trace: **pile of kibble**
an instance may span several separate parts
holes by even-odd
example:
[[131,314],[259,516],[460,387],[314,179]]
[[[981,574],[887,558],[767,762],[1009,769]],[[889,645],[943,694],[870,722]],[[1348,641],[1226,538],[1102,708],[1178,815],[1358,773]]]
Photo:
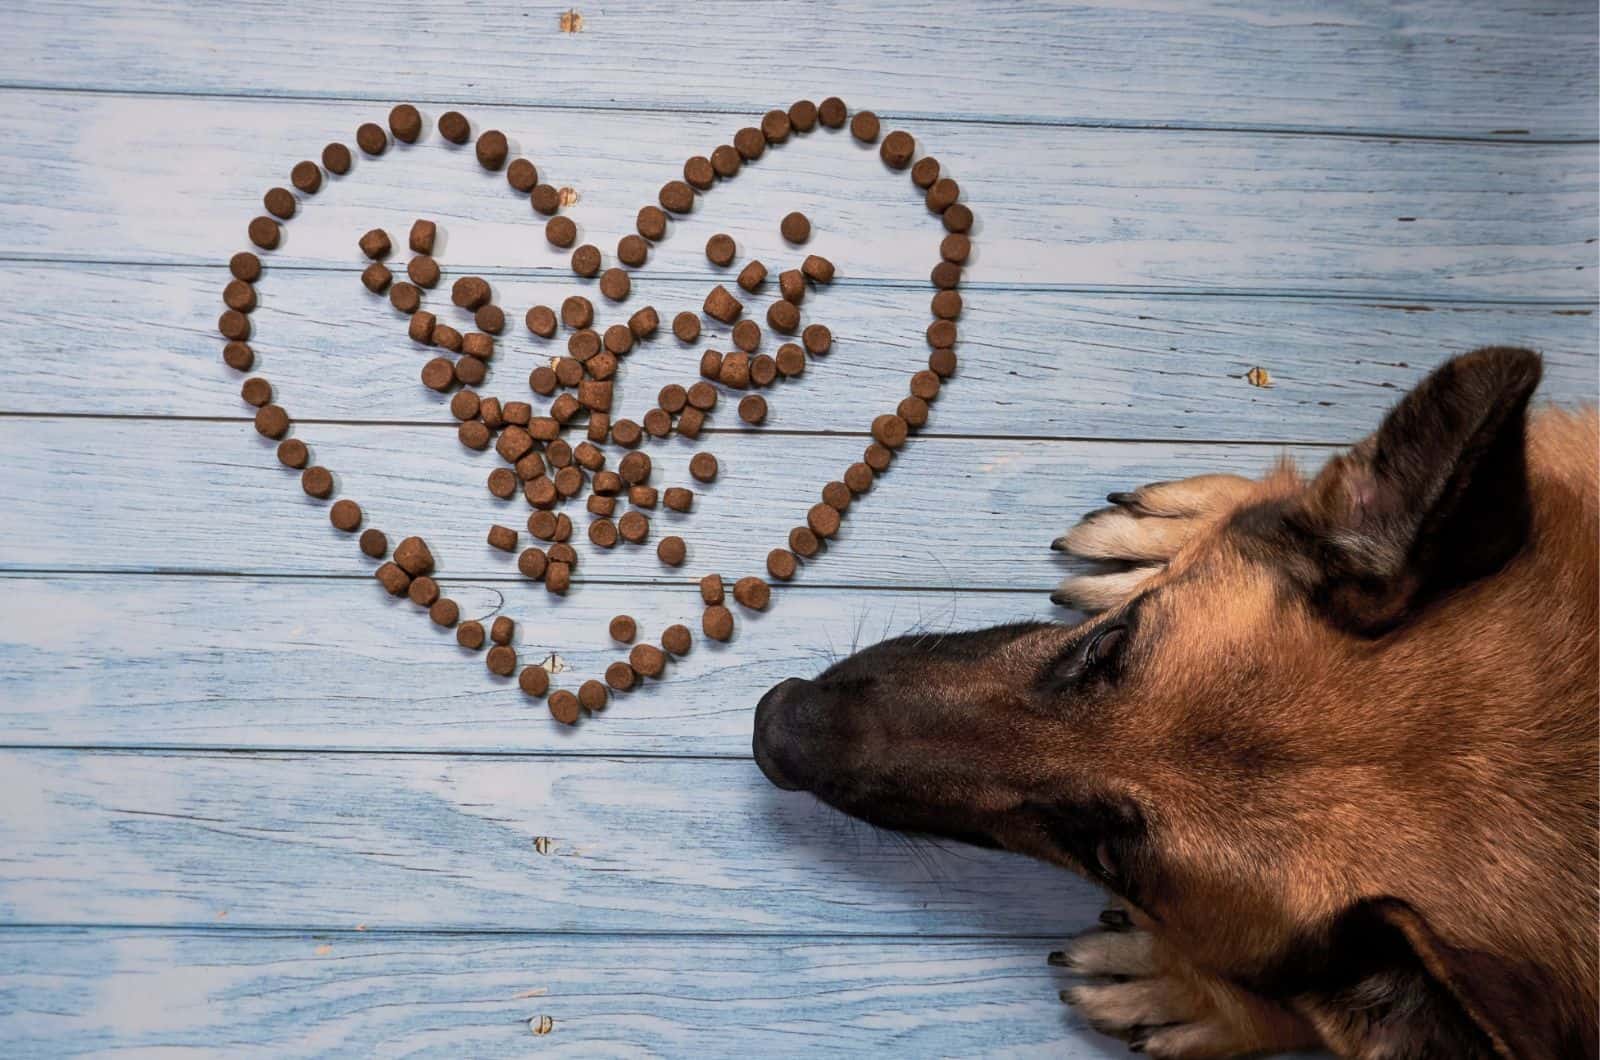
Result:
[[[714,286],[700,307],[705,316],[731,327],[732,351],[704,350],[696,382],[664,386],[639,420],[612,416],[614,381],[621,359],[658,335],[661,316],[649,305],[601,329],[591,300],[575,294],[556,309],[534,305],[523,318],[530,334],[546,342],[566,329],[566,352],[529,373],[529,391],[549,404],[537,415],[532,403],[482,394],[507,319],[485,279],[463,275],[450,286],[451,302],[473,325],[459,330],[423,306],[441,280],[434,221],[417,220],[409,230],[406,279],[397,281],[387,264],[395,242],[378,228],[356,240],[367,263],[360,282],[402,314],[411,341],[439,352],[421,368],[422,383],[450,394],[460,442],[473,450],[493,448],[504,464],[488,474],[487,489],[503,501],[521,494],[532,511],[525,526],[535,543],[519,548],[519,530],[496,523],[487,531],[488,544],[515,557],[519,573],[564,596],[578,562],[571,516],[556,509],[584,497],[592,546],[646,545],[657,504],[679,513],[694,510],[693,487],[652,485],[653,463],[641,447],[674,434],[696,439],[719,403],[718,386],[742,392],[736,414],[752,427],[766,421],[769,403],[759,390],[803,374],[809,361],[829,353],[833,334],[820,322],[801,327],[801,308],[810,287],[831,284],[836,268],[816,254],[781,272],[765,322],[784,341],[766,354],[762,329],[725,285]],[[870,424],[873,441],[838,481],[830,481],[783,546],[767,553],[766,574],[786,582],[839,531],[843,515],[889,466],[910,432],[924,425],[944,379],[954,373],[961,270],[970,253],[971,212],[933,157],[915,159],[916,142],[908,133],[894,130],[881,138],[879,156],[891,170],[909,170],[912,182],[947,229],[934,270],[929,366],[910,375],[909,395]],[[546,697],[551,715],[565,725],[605,708],[611,695],[663,676],[668,659],[691,651],[693,636],[685,624],[668,625],[656,644],[637,643],[637,621],[623,614],[610,621],[609,636],[632,650],[575,692],[552,688],[547,668],[518,664],[511,617],[466,621],[433,578],[434,556],[421,538],[406,537],[389,553],[387,536],[375,527],[362,530],[363,514],[356,501],[340,497],[328,509],[334,527],[359,536],[360,551],[380,563],[374,575],[389,594],[407,597],[441,626],[454,627],[460,647],[483,655],[490,673],[515,680],[529,697]],[[705,157],[697,155],[637,215],[636,230],[617,242],[617,266],[606,268],[600,248],[586,243],[571,252],[572,271],[594,279],[606,303],[622,304],[632,292],[630,274],[668,234],[671,218],[692,212],[696,199],[795,135],[846,126],[860,143],[879,143],[880,122],[870,110],[850,115],[843,101],[833,98],[770,111]],[[504,172],[512,193],[528,196],[552,246],[569,249],[578,237],[560,190],[543,182],[530,159],[510,159],[506,135],[489,129],[472,142],[483,169]],[[279,441],[277,456],[314,499],[331,499],[336,489],[331,471],[313,463],[266,379],[251,375],[241,387],[261,435]],[[352,166],[349,147],[330,142],[318,163],[303,160],[290,169],[295,192],[276,186],[263,197],[267,213],[249,222],[248,237],[263,252],[278,247],[281,227],[323,185],[324,171],[342,177]],[[226,364],[242,374],[254,369],[250,321],[262,260],[247,250],[232,256],[220,322]],[[384,155],[391,141],[417,142],[425,125],[416,107],[402,104],[391,111],[387,130],[374,122],[359,126],[355,143],[371,159]],[[727,642],[736,626],[720,573],[699,578],[704,636]],[[768,581],[751,575],[736,580],[730,593],[739,607],[763,612],[772,600]],[[741,265],[734,282],[748,296],[760,296],[770,276],[766,265],[754,259]],[[739,255],[731,235],[710,237],[705,254],[717,269],[732,269]],[[456,146],[472,141],[470,122],[453,110],[438,119],[439,135]],[[672,569],[684,565],[689,551],[681,536],[663,536],[655,546],[659,562]],[[783,239],[796,248],[810,240],[811,221],[792,211],[778,222]],[[685,346],[700,340],[700,315],[686,310],[673,316],[671,334]],[[702,486],[717,479],[718,459],[704,450],[692,456],[689,475]],[[582,425],[585,438],[574,445],[563,436]],[[611,468],[607,446],[625,450]]]

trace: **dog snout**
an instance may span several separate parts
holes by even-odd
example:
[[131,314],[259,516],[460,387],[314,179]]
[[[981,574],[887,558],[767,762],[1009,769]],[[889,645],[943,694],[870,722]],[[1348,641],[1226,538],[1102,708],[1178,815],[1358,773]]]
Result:
[[799,678],[789,678],[770,689],[758,703],[755,716],[753,740],[753,753],[758,766],[773,785],[784,790],[803,790],[802,759],[798,752],[804,724],[805,704],[815,687],[812,682]]

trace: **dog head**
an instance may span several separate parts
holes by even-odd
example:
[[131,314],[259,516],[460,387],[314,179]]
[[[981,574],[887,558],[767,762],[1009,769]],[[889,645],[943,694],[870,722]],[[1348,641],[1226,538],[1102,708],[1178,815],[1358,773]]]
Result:
[[[1366,990],[1404,954],[1409,978],[1384,1004],[1445,1013],[1431,1035],[1539,1054],[1549,1042],[1516,1015],[1523,993],[1547,988],[1543,969],[1513,969],[1514,989],[1480,982],[1473,963],[1503,940],[1463,926],[1536,881],[1542,856],[1507,834],[1530,823],[1515,803],[1534,781],[1512,728],[1526,724],[1521,701],[1547,680],[1550,628],[1523,604],[1494,596],[1495,575],[1526,553],[1535,518],[1525,446],[1526,407],[1541,374],[1537,355],[1489,348],[1444,364],[1393,410],[1378,431],[1307,482],[1283,468],[1195,532],[1165,567],[1112,609],[1076,626],[1028,623],[969,633],[896,638],[858,653],[811,680],[791,679],[770,690],[757,709],[754,755],[768,778],[874,824],[1014,850],[1076,870],[1124,898],[1202,966],[1285,1001]],[[1329,963],[1329,947],[1359,928],[1366,957]],[[1483,885],[1485,860],[1502,862],[1505,879]],[[1514,793],[1485,817],[1485,791]],[[1375,1003],[1359,1019],[1377,1027],[1387,1009]]]

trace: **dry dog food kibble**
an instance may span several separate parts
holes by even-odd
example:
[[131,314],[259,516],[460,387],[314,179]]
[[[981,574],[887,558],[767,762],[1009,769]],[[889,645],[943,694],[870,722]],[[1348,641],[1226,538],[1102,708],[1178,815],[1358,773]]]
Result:
[[577,700],[582,707],[592,712],[604,709],[607,704],[609,696],[606,686],[598,681],[591,679],[582,683],[577,695]]
[[470,124],[464,115],[457,111],[452,110],[442,114],[438,121],[438,128],[441,135],[448,141],[458,145],[466,143],[470,136]]
[[903,399],[897,406],[897,415],[912,429],[920,428],[926,424],[929,413],[927,402],[913,395]]
[[687,214],[693,207],[695,193],[691,186],[682,181],[670,181],[662,187],[658,199],[662,208],[674,214]]
[[561,315],[562,323],[569,328],[576,329],[587,329],[593,321],[593,304],[585,297],[574,295],[564,300],[561,309]]
[[865,462],[855,462],[846,469],[843,481],[847,488],[854,494],[862,494],[871,489],[875,478],[873,471]]
[[723,233],[713,234],[708,240],[705,249],[705,253],[708,260],[718,267],[727,267],[733,260],[736,253],[736,246],[732,237]]
[[732,324],[740,316],[743,306],[724,286],[718,285],[709,293],[702,308],[707,315],[725,324]]
[[660,648],[649,644],[640,644],[633,647],[629,654],[629,664],[636,673],[646,677],[659,678],[665,669],[666,657]]
[[724,596],[723,584],[719,574],[707,574],[700,579],[699,584],[700,593],[704,602],[709,605],[716,605],[722,603]]
[[844,126],[848,114],[848,110],[844,102],[839,97],[827,97],[818,107],[818,119],[826,127],[836,129]]
[[708,452],[699,452],[692,457],[690,463],[690,470],[691,476],[701,483],[710,483],[716,480],[718,472],[718,462],[715,456]]
[[306,160],[298,163],[291,169],[291,183],[300,191],[308,195],[317,193],[321,185],[322,177],[320,168],[313,162]]
[[235,279],[248,283],[253,283],[260,276],[262,265],[259,257],[253,253],[246,251],[236,252],[230,259],[229,266],[230,273]]
[[780,230],[785,240],[793,244],[803,244],[809,239],[811,228],[809,220],[802,212],[794,211],[784,216],[780,223]]
[[229,308],[244,313],[252,312],[256,305],[256,298],[253,286],[242,281],[232,280],[225,286],[223,296],[224,302]]
[[372,294],[381,294],[388,288],[392,280],[392,274],[389,269],[382,264],[374,261],[364,269],[361,276],[362,283]]
[[[715,408],[718,399],[717,390],[708,383],[703,381],[692,384],[688,390],[688,402],[691,407],[704,412]],[[722,360],[719,356],[717,363],[717,371],[720,378]],[[702,371],[707,367],[703,362]]]
[[681,513],[690,512],[693,502],[693,491],[680,487],[669,487],[662,493],[662,502],[666,508]]
[[746,127],[739,130],[734,137],[734,147],[744,161],[748,162],[757,160],[764,154],[766,146],[766,139],[759,128],[753,127]]
[[807,526],[820,538],[824,539],[833,537],[837,532],[840,526],[840,515],[837,509],[825,503],[818,503],[809,509],[807,515]]
[[422,127],[422,118],[417,108],[409,104],[399,104],[392,109],[388,118],[389,127],[396,139],[406,143],[414,143],[420,135]]
[[271,250],[277,247],[280,239],[280,225],[270,217],[260,216],[253,219],[247,227],[247,234],[252,243],[263,249]]
[[779,284],[780,296],[785,300],[796,305],[800,304],[803,300],[805,295],[805,275],[800,269],[790,269],[781,273],[779,277]]
[[726,642],[731,638],[734,628],[733,614],[724,605],[716,604],[707,607],[702,616],[702,630],[708,638],[721,642]]
[[475,620],[470,620],[460,624],[456,630],[456,638],[458,645],[473,651],[480,649],[485,642],[485,632],[481,623]]
[[483,422],[478,420],[469,420],[461,423],[458,429],[458,440],[466,447],[473,450],[480,451],[487,447],[491,438],[490,428]]
[[617,267],[612,267],[603,273],[599,282],[599,286],[603,296],[612,301],[621,301],[627,298],[631,290],[631,281],[626,271]]
[[912,181],[918,188],[927,189],[939,179],[941,168],[939,162],[934,158],[930,156],[921,159],[912,167],[911,174]]
[[538,172],[536,166],[530,161],[524,158],[518,158],[511,161],[506,170],[506,178],[509,185],[514,190],[523,194],[529,194],[538,185]]
[[509,677],[515,672],[517,660],[516,653],[510,646],[498,644],[490,648],[486,656],[485,665],[490,672],[500,677]]
[[733,589],[733,597],[741,605],[753,610],[761,611],[766,609],[770,601],[770,586],[762,579],[752,576],[737,580]]
[[548,242],[557,247],[564,248],[571,246],[577,236],[576,224],[570,219],[564,216],[555,216],[546,224],[545,233]]
[[628,501],[635,507],[647,509],[654,509],[658,501],[658,492],[655,487],[644,485],[629,486],[628,493]]
[[509,153],[509,144],[504,134],[497,130],[489,130],[480,134],[475,145],[475,152],[480,165],[486,170],[497,171],[504,165]]
[[387,552],[388,545],[386,536],[382,531],[375,528],[364,530],[359,540],[359,549],[370,558],[382,558]]
[[799,376],[804,372],[806,360],[806,354],[799,345],[792,343],[785,343],[777,350],[775,361],[778,372],[787,378]]
[[673,624],[664,630],[661,637],[661,646],[671,655],[680,657],[688,654],[692,646],[692,635],[687,626],[680,624]]
[[772,549],[767,556],[767,569],[770,575],[778,580],[787,581],[793,577],[797,569],[797,563],[795,555],[786,549]]
[[958,183],[950,178],[941,178],[931,185],[925,194],[925,206],[932,212],[941,213],[952,205],[958,200],[960,191]]
[[460,332],[450,326],[436,322],[431,337],[432,344],[453,352],[462,352],[463,338]]
[[359,528],[362,520],[362,511],[357,503],[348,499],[342,499],[335,502],[330,509],[330,520],[333,526],[340,531],[348,533],[353,532]]
[[384,230],[375,228],[365,233],[358,242],[359,248],[370,259],[377,261],[387,256],[392,251],[392,246],[389,236]]
[[789,108],[787,114],[792,127],[797,132],[810,132],[815,126],[818,115],[817,105],[810,100],[802,99],[792,104]]
[[413,579],[408,590],[408,595],[412,602],[421,607],[429,607],[438,599],[440,592],[438,585],[431,577],[421,576]]
[[871,143],[877,140],[880,130],[880,122],[873,111],[860,111],[851,120],[850,128],[852,136],[857,140],[863,143]]
[[966,261],[970,253],[971,248],[970,237],[962,233],[951,233],[944,238],[941,243],[941,257],[945,262],[959,265]]
[[671,416],[665,410],[658,408],[653,408],[646,413],[643,418],[644,430],[653,437],[660,438],[666,437],[670,434],[672,425]]
[[244,382],[241,387],[241,397],[246,403],[259,408],[269,403],[272,395],[271,385],[266,379],[259,377],[252,377]]
[[722,359],[717,378],[728,387],[741,389],[749,386],[749,355],[741,350],[726,354]]
[[407,264],[407,274],[412,283],[422,288],[431,289],[436,285],[440,277],[440,268],[435,260],[430,255],[418,255],[410,260]]
[[613,689],[617,691],[628,691],[634,686],[637,676],[630,665],[626,662],[618,661],[608,666],[605,672],[605,681]]
[[402,281],[393,284],[389,291],[389,299],[393,308],[402,313],[409,314],[417,312],[420,306],[421,298],[419,289],[407,282]]
[[629,511],[620,518],[617,523],[618,530],[623,539],[633,544],[640,544],[648,538],[649,532],[649,520],[642,513],[635,511]]
[[765,421],[768,410],[767,403],[761,395],[751,394],[741,400],[738,407],[738,414],[744,422],[753,425],[758,425]]
[[623,644],[631,644],[637,635],[637,623],[631,616],[623,614],[612,618],[609,625],[609,633],[612,639]]
[[820,549],[820,542],[815,533],[805,526],[793,527],[788,536],[789,549],[799,556],[809,558],[815,555]]
[[766,112],[763,116],[760,127],[764,138],[770,143],[784,143],[788,138],[791,131],[791,124],[789,116],[784,110],[774,109]]
[[954,346],[957,336],[957,327],[953,321],[945,319],[939,319],[930,324],[926,330],[926,340],[931,348],[948,348]]
[[736,175],[742,166],[743,160],[739,153],[733,146],[725,144],[714,149],[710,157],[710,164],[718,176],[725,178],[730,178]]
[[658,207],[651,205],[647,205],[639,210],[636,219],[636,230],[640,236],[652,241],[659,241],[665,234],[668,219],[666,214]]
[[671,567],[681,566],[686,560],[686,545],[682,538],[677,536],[669,536],[663,538],[658,545],[657,551],[658,559],[664,564]]
[[476,310],[490,301],[491,291],[487,282],[477,276],[465,276],[455,281],[451,290],[452,301],[456,306],[470,310]]
[[612,425],[611,436],[615,443],[628,449],[638,445],[642,440],[642,430],[636,422],[630,419],[624,418],[618,420]]
[[413,536],[404,539],[395,547],[394,560],[409,574],[415,576],[429,573],[433,570],[434,560],[426,544],[420,538]]
[[892,461],[893,455],[892,450],[874,441],[864,451],[863,460],[874,472],[881,474],[887,470]]
[[488,474],[487,485],[491,494],[501,499],[509,499],[516,493],[518,486],[518,475],[509,468],[496,468]]
[[949,261],[943,261],[934,267],[930,274],[930,281],[935,288],[942,290],[954,289],[959,286],[961,275],[961,267]]
[[328,143],[321,154],[322,164],[329,172],[339,175],[347,173],[352,163],[352,157],[348,148],[340,143]]
[[406,594],[410,585],[411,579],[407,573],[393,562],[382,564],[373,574],[391,596],[399,597]]
[[700,334],[701,328],[699,320],[695,314],[686,311],[678,314],[674,317],[672,329],[675,336],[680,342],[691,343],[697,340]]
[[893,414],[883,414],[873,420],[871,427],[872,436],[884,446],[890,449],[896,449],[903,445],[908,435],[908,425],[900,416]]
[[223,356],[224,362],[235,371],[244,372],[250,371],[254,364],[254,356],[253,351],[248,344],[238,341],[230,341],[224,345]]
[[503,645],[509,645],[514,637],[515,629],[515,622],[508,616],[501,615],[495,618],[490,628],[490,638],[493,643]]
[[776,360],[767,354],[758,354],[750,359],[749,375],[752,385],[759,387],[769,386],[775,379],[777,375]]
[[600,518],[589,523],[588,536],[591,542],[598,547],[608,549],[616,545],[618,538],[617,526],[610,519]]
[[518,683],[522,692],[530,697],[535,698],[543,697],[549,690],[549,672],[539,666],[526,666],[518,673]]
[[824,503],[842,513],[849,507],[854,494],[844,482],[835,480],[828,483],[823,487],[821,494]]
[[940,290],[934,296],[931,303],[931,310],[936,317],[945,320],[954,320],[959,317],[962,309],[962,300],[959,292],[952,290]]
[[739,349],[748,353],[753,352],[759,347],[761,335],[759,325],[749,319],[739,321],[732,330],[732,338],[734,343]]
[[539,580],[544,576],[548,561],[545,551],[537,547],[529,547],[521,552],[518,557],[518,570],[524,576],[532,580]]
[[798,308],[793,302],[786,300],[777,300],[768,307],[767,320],[770,327],[782,334],[792,334],[799,325],[800,316]]
[[577,248],[573,253],[571,260],[571,267],[574,273],[585,278],[593,277],[599,270],[602,263],[601,252],[592,244],[586,244]]
[[554,215],[560,208],[560,191],[550,184],[537,184],[530,194],[530,204],[535,212],[545,216]]
[[741,288],[755,294],[764,282],[767,276],[767,270],[763,263],[758,260],[752,260],[742,269],[737,278],[737,282]]
[[821,356],[827,354],[831,349],[831,331],[823,324],[813,324],[806,327],[802,333],[802,342],[807,352],[814,356]]
[[459,618],[459,607],[454,601],[448,598],[440,597],[429,607],[429,617],[436,624],[442,627],[448,628],[455,625]]
[[660,320],[656,310],[650,306],[645,306],[632,315],[628,322],[628,328],[636,338],[642,340],[655,334],[659,327]]
[[283,441],[277,446],[276,453],[277,458],[284,466],[298,470],[304,468],[309,459],[309,449],[302,440],[291,438]]
[[492,547],[505,552],[515,552],[518,536],[516,530],[496,524],[491,526],[487,536],[487,543]]
[[431,360],[424,365],[421,374],[421,380],[425,386],[442,393],[448,390],[455,381],[455,366],[447,358],[439,357]]
[[944,211],[942,219],[945,227],[949,232],[958,234],[965,233],[970,229],[975,218],[970,208],[961,203],[956,203]]
[[808,255],[801,264],[801,271],[804,276],[815,283],[825,285],[832,282],[835,272],[834,266],[829,260],[818,255]]
[[383,128],[377,124],[369,122],[359,126],[356,135],[356,141],[361,150],[370,156],[379,156],[385,151],[388,145],[388,137]]
[[273,404],[269,404],[259,409],[254,418],[254,425],[257,432],[266,437],[274,439],[281,438],[291,425],[285,409]]
[[939,349],[932,352],[929,358],[929,369],[942,378],[949,378],[956,370],[957,360],[954,351],[947,349]]
[[683,169],[684,180],[698,190],[704,191],[708,189],[715,183],[716,173],[709,159],[703,156],[695,155],[685,161]]

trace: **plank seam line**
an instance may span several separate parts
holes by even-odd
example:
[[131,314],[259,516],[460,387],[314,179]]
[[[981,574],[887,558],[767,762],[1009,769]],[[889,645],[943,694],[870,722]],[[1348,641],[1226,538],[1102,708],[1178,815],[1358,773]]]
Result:
[[207,758],[313,756],[323,757],[490,758],[589,761],[594,760],[729,763],[754,761],[749,753],[618,751],[458,749],[434,750],[417,748],[379,749],[350,746],[297,747],[292,745],[281,748],[252,746],[164,744],[136,745],[114,745],[89,743],[41,743],[37,744],[2,742],[0,751],[46,754],[90,754],[112,757],[178,756]]
[[[1594,295],[1556,297],[1492,298],[1475,295],[1381,291],[1337,291],[1284,288],[1206,288],[1151,285],[1106,285],[1038,282],[964,281],[962,291],[1032,294],[1053,293],[1121,297],[1152,297],[1297,300],[1391,304],[1399,303],[1496,307],[1600,307],[1600,279]],[[7,252],[0,252],[0,266],[19,265],[71,268],[83,267],[191,270],[224,270],[229,266],[225,259],[170,261]],[[458,270],[491,277],[571,281],[571,270],[558,266],[495,266],[466,262],[452,266]],[[840,277],[831,282],[835,289],[929,290],[927,279],[902,278]],[[727,281],[726,275],[689,273],[666,275],[643,269],[632,274],[641,281],[688,285]],[[286,262],[268,264],[269,272],[359,274],[359,263],[348,265]]]
[[431,937],[472,939],[486,937],[542,939],[579,938],[732,941],[761,940],[803,942],[809,940],[870,943],[889,942],[912,944],[924,940],[978,944],[988,941],[1016,941],[1055,944],[1062,940],[1057,933],[972,933],[792,931],[784,932],[601,930],[592,929],[550,930],[498,928],[471,929],[453,928],[394,928],[359,930],[343,926],[325,927],[253,925],[221,926],[213,924],[176,922],[171,924],[48,922],[0,922],[0,933],[99,933],[114,932],[159,934],[176,933],[224,936],[249,936],[303,938],[309,935],[374,939]]
[[[1107,118],[977,115],[881,109],[880,118],[899,122],[1033,128],[1100,129],[1139,132],[1192,132],[1248,135],[1521,146],[1582,146],[1600,143],[1600,135],[1580,134],[1535,137],[1516,133],[1429,133],[1347,127],[1313,127],[1264,123],[1216,123]],[[400,100],[391,96],[376,96],[297,93],[281,91],[248,92],[207,89],[173,89],[113,88],[2,80],[0,91],[162,99],[206,99],[245,102],[277,102],[307,105],[336,104],[391,105]],[[566,102],[547,100],[496,102],[413,96],[407,99],[414,104],[492,109],[541,110],[567,112],[661,114],[687,116],[755,116],[751,110],[726,104],[648,106],[642,103]]]

